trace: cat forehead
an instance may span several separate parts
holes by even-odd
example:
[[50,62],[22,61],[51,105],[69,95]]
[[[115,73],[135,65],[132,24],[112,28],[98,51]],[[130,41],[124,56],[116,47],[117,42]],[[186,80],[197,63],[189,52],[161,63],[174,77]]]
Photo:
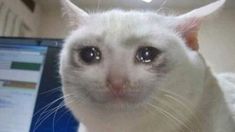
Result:
[[126,49],[134,49],[140,46],[153,46],[163,50],[167,48],[170,42],[174,42],[179,40],[177,32],[170,27],[170,23],[174,22],[174,18],[171,16],[162,16],[152,12],[128,11],[116,10],[112,10],[107,12],[90,14],[90,16],[74,31],[70,35],[66,40],[70,47],[76,48],[82,46],[100,46],[108,48],[115,48],[120,46]]
[[85,21],[73,34],[73,39],[84,41],[84,40],[88,43],[94,43],[98,41],[102,40],[106,42],[112,42],[112,44],[115,42],[119,43],[126,44],[125,42],[135,42],[148,40],[151,37],[155,39],[162,38],[163,36],[167,36],[170,34],[169,31],[170,27],[171,17],[167,16],[158,15],[157,13],[151,12],[130,11],[114,10],[113,10],[101,13],[95,13],[90,15]]
[[158,24],[162,26],[167,26],[168,22],[170,17],[156,14],[158,13],[143,11],[144,12],[138,11],[132,11],[114,10],[110,10],[112,11],[108,11],[101,13],[99,13],[91,14],[87,21],[86,20],[87,24],[91,24],[95,26],[98,24],[104,26],[102,27],[110,28],[114,28],[121,27],[126,28],[130,27],[135,26],[141,27],[142,26],[154,24]]
[[[103,12],[93,13],[95,14],[90,14],[91,16],[92,17],[98,20],[105,20],[105,21],[109,20],[113,21],[111,20],[120,20],[118,21],[125,20],[143,20],[141,21],[147,20],[151,20],[149,19],[156,20],[162,20],[167,16],[160,15],[156,13],[149,11],[137,11],[133,10],[131,11],[119,10],[115,9],[117,10],[112,10]],[[127,19],[127,17],[129,18],[133,18],[131,19]]]

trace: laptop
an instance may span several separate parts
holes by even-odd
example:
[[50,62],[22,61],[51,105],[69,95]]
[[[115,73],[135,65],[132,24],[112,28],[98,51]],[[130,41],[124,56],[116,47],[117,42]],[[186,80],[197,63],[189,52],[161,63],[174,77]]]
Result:
[[0,132],[76,132],[78,124],[68,109],[64,105],[62,96],[61,87],[58,71],[58,57],[63,41],[58,39],[37,39],[15,38],[0,38]]

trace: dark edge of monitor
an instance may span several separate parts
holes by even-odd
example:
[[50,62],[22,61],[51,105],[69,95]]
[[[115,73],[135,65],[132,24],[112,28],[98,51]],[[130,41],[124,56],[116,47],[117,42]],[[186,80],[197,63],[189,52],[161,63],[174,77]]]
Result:
[[63,44],[63,39],[57,39],[41,38],[32,38],[16,37],[0,37],[0,43],[5,44],[19,44],[19,43],[23,45],[39,46],[54,47],[61,48]]

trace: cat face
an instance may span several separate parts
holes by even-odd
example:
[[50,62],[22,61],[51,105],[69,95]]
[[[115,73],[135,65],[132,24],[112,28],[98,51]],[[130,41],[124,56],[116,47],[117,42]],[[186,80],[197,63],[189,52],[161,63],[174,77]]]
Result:
[[[129,104],[140,104],[147,100],[161,89],[167,81],[178,65],[190,65],[189,59],[187,53],[191,51],[185,46],[183,41],[176,32],[176,31],[169,28],[170,25],[164,25],[169,18],[151,14],[152,13],[130,12],[124,12],[115,10],[113,11],[101,14],[94,14],[87,19],[88,22],[81,25],[79,29],[74,31],[67,41],[62,59],[67,62],[62,62],[64,85],[67,91],[89,103],[115,105],[118,103]],[[178,75],[183,74],[179,70]]]
[[131,11],[127,12],[119,10],[114,10],[103,13],[91,14],[89,16],[83,12],[84,17],[80,20],[79,25],[66,40],[61,55],[60,71],[62,78],[64,94],[69,95],[85,104],[95,108],[108,109],[126,109],[127,107],[131,109],[142,106],[146,103],[155,101],[157,97],[160,101],[165,91],[176,93],[185,98],[191,98],[192,102],[198,100],[198,94],[202,93],[203,89],[196,89],[194,86],[203,85],[204,70],[205,65],[197,51],[198,48],[196,36],[196,32],[200,23],[199,19],[192,17],[185,17],[188,19],[181,19],[180,17],[162,16],[155,13]]

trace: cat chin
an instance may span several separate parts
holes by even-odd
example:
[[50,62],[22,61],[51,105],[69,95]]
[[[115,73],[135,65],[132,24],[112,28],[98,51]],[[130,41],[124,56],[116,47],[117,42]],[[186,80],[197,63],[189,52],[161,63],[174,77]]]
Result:
[[99,92],[95,91],[93,91],[87,92],[90,94],[87,97],[90,102],[93,103],[101,105],[116,105],[123,104],[134,105],[142,103],[146,98],[149,94],[148,90],[130,91],[124,91],[123,93],[119,94],[112,93],[112,92],[108,90],[108,91]]

